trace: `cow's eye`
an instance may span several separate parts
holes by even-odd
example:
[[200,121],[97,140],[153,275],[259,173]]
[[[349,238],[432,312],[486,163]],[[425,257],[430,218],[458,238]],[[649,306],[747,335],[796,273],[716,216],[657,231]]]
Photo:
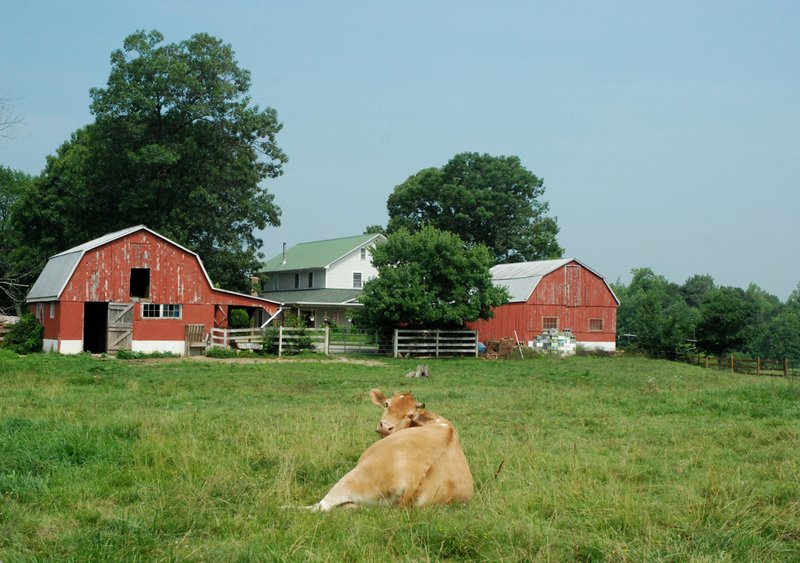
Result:
[[389,401],[385,401],[384,403],[384,407],[387,408],[389,408],[390,404]]

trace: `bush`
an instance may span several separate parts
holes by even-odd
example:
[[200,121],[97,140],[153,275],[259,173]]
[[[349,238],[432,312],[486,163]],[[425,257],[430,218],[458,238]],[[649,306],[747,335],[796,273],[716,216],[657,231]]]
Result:
[[230,328],[236,329],[241,328],[248,328],[250,325],[250,318],[246,310],[240,309],[234,309],[230,311],[229,319],[228,320]]
[[16,324],[11,325],[8,333],[6,334],[3,346],[19,354],[28,354],[42,351],[43,346],[43,342],[42,338],[43,328],[32,314],[29,313],[22,316]]

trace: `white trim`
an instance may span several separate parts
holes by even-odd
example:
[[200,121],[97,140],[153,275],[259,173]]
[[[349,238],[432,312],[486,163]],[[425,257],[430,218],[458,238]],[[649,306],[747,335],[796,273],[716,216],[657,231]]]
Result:
[[133,340],[131,348],[133,352],[149,353],[160,352],[170,352],[177,355],[183,356],[185,352],[185,344],[184,340],[174,341],[155,341]]
[[576,344],[578,347],[586,350],[595,351],[614,352],[616,349],[616,342],[591,342],[577,341]]
[[83,340],[61,340],[58,347],[58,351],[62,354],[79,354],[83,352]]

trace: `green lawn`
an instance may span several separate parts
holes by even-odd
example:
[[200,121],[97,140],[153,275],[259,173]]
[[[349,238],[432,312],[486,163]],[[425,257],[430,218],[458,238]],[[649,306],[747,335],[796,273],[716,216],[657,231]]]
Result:
[[[302,359],[282,361],[122,360],[46,355],[18,357],[0,349],[0,561],[36,560],[69,561],[108,560],[230,561],[453,560],[800,561],[800,383],[778,378],[757,378],[638,358],[581,358],[502,361],[429,359],[431,379],[409,380],[402,376],[420,363],[413,360]],[[428,408],[450,419],[457,427],[477,485],[471,504],[419,509],[359,509],[318,514],[286,507],[316,503],[374,440],[379,411],[366,394],[373,386],[388,392],[410,388]]]

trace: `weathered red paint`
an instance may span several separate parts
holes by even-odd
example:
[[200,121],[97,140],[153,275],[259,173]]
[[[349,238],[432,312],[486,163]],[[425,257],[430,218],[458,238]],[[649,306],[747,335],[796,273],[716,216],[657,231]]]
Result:
[[[558,330],[571,329],[579,342],[616,343],[616,325],[617,301],[604,279],[574,260],[566,266],[550,273],[542,278],[527,302],[509,303],[494,309],[494,318],[467,324],[470,329],[479,331],[479,337],[482,341],[516,336],[525,343],[533,340],[544,331],[543,317],[558,317]],[[599,331],[589,330],[590,319],[602,319],[603,329]]]
[[[207,333],[213,327],[224,327],[227,323],[227,310],[232,306],[261,309],[271,315],[277,311],[278,305],[262,299],[216,289],[211,285],[198,257],[164,238],[145,228],[86,252],[73,273],[55,305],[55,315],[52,320],[49,315],[49,303],[30,303],[30,310],[35,314],[39,304],[40,320],[44,327],[44,338],[61,341],[82,339],[84,332],[84,303],[89,302],[134,303],[132,337],[133,341],[183,341],[186,324],[203,324]],[[181,305],[181,319],[143,318],[141,306],[145,303]],[[131,268],[148,268],[150,272],[149,294],[148,298],[137,298],[130,295]]]

